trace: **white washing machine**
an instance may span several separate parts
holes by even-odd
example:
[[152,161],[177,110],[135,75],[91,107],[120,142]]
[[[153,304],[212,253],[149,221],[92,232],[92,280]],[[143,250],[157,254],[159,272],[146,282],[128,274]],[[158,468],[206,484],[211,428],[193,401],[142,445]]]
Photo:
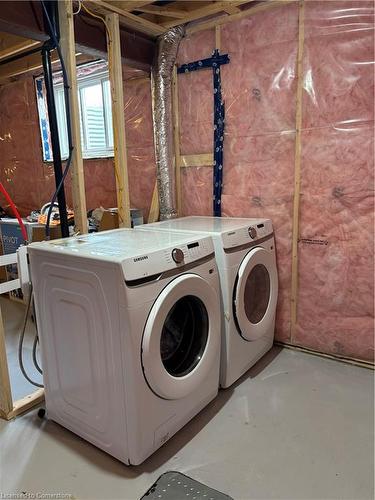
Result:
[[28,249],[41,347],[47,416],[127,464],[140,464],[217,396],[219,381],[220,347],[220,302],[219,281],[212,240],[204,235],[169,234],[153,230],[141,231],[122,229],[30,245]]
[[273,346],[275,319],[278,291],[278,280],[274,237],[272,223],[267,219],[229,218],[192,216],[139,226],[139,230],[152,228],[168,232],[191,231],[197,234],[209,234],[213,239],[221,284],[223,316],[222,327],[222,352],[220,382],[221,387],[228,387],[232,384],[264,355]]

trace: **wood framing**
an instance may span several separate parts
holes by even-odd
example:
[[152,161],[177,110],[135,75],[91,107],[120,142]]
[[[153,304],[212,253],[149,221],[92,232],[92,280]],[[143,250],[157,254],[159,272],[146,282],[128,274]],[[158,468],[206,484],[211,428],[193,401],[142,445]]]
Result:
[[91,8],[93,8],[99,12],[104,14],[111,13],[121,16],[122,20],[124,24],[137,30],[154,36],[157,36],[161,34],[165,31],[165,28],[155,23],[149,21],[139,16],[135,15],[128,11],[118,7],[112,3],[106,2],[102,0],[84,0],[85,2],[89,1]]
[[181,182],[181,172],[180,170],[181,166],[180,143],[180,122],[179,113],[178,90],[178,77],[176,64],[173,69],[172,84],[172,100],[173,122],[173,133],[175,156],[175,172],[176,194],[176,199],[177,215],[181,216],[182,203]]
[[226,23],[239,20],[248,16],[253,15],[268,9],[282,6],[298,0],[272,0],[267,2],[261,3],[247,9],[242,10],[238,13],[223,16],[196,24],[188,25],[186,32],[190,34],[204,30],[210,29],[220,25],[226,24]]
[[73,203],[75,226],[76,231],[85,234],[88,230],[84,175],[82,153],[81,141],[77,78],[76,69],[75,38],[74,34],[73,11],[72,0],[63,0],[59,2],[59,15],[60,33],[61,37],[60,44],[64,59],[69,83],[70,113],[71,118],[72,140],[74,148],[72,154],[71,170]]
[[154,186],[151,203],[148,219],[148,223],[157,222],[159,219],[160,210],[159,203],[158,190],[158,186],[157,181],[156,181]]
[[4,326],[0,306],[0,417],[7,419],[8,416],[13,409],[13,404],[10,381],[8,365],[6,352],[5,337]]
[[216,26],[215,27],[215,48],[220,51],[221,49],[221,29],[220,25]]
[[249,0],[235,1],[225,0],[227,1],[221,1],[213,2],[203,7],[192,10],[185,15],[182,19],[178,19],[173,21],[163,22],[162,24],[165,28],[169,28],[177,25],[183,23],[183,24],[218,13],[226,10],[226,8],[235,7],[249,2]]
[[181,167],[196,167],[213,166],[213,160],[214,162],[213,153],[202,153],[204,154],[182,155],[180,159],[180,163]]
[[292,262],[291,295],[291,326],[290,339],[293,344],[294,341],[296,324],[297,320],[297,305],[298,283],[298,248],[299,226],[300,193],[301,177],[301,139],[302,117],[303,81],[303,64],[304,42],[304,0],[299,0],[299,27],[298,44],[297,67],[297,84],[296,107],[296,128],[295,151],[294,193],[293,210],[292,233]]
[[[0,305],[0,418],[7,420],[11,419],[43,401],[44,397],[44,389],[41,388],[30,394],[14,402],[12,396],[6,349],[5,334],[4,325]],[[0,255],[0,267],[3,266],[9,265],[9,263],[17,263],[17,254]],[[14,290],[20,287],[20,279],[6,282],[2,285],[8,284],[8,286],[3,286],[0,290],[0,295],[7,292],[9,290]]]
[[15,35],[7,34],[4,33],[0,35],[0,60],[7,58],[35,47],[41,43],[35,40],[26,39]]
[[109,63],[109,77],[111,90],[113,131],[114,141],[114,166],[115,170],[119,227],[131,227],[130,204],[128,175],[125,124],[123,87],[119,19],[118,13],[107,14],[105,19],[108,32],[107,35],[108,59]]

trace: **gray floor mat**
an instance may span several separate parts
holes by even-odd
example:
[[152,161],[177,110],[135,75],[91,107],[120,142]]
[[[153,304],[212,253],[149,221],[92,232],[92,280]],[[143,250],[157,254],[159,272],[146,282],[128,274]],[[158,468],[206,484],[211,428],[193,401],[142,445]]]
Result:
[[233,500],[231,497],[207,486],[181,473],[172,471],[162,474],[140,500]]

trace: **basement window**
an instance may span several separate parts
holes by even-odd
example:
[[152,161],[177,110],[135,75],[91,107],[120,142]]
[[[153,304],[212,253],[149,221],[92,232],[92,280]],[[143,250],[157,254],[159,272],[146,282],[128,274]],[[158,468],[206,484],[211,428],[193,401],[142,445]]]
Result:
[[[84,159],[93,158],[113,157],[113,139],[111,97],[107,65],[106,61],[101,61],[79,66],[77,70],[78,92],[81,134],[82,155]],[[45,90],[43,77],[38,77],[36,81],[36,90],[44,161],[53,161],[48,120],[48,115]],[[55,72],[54,79],[55,98],[61,153],[63,159],[68,158],[68,142],[63,83],[61,72]]]

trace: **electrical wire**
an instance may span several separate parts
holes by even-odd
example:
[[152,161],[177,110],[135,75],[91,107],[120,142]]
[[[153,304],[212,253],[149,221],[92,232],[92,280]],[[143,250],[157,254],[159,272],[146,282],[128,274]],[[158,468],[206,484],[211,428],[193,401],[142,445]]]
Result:
[[50,36],[56,48],[60,61],[63,79],[65,108],[68,142],[68,148],[69,152],[62,178],[52,197],[50,207],[48,211],[45,231],[47,240],[50,236],[50,221],[54,204],[56,201],[58,195],[63,186],[71,164],[73,151],[74,148],[72,138],[71,118],[70,113],[70,101],[69,92],[70,88],[65,63],[60,46],[58,41],[47,9],[43,0],[41,2],[50,32]]
[[[32,285],[30,291],[28,300],[23,321],[22,329],[20,334],[18,348],[18,359],[20,368],[23,375],[31,384],[40,387],[44,387],[43,385],[31,379],[27,373],[24,366],[23,359],[23,345],[28,318],[31,306],[33,295]],[[35,349],[36,351],[36,346]]]
[[39,338],[37,333],[36,333],[33,344],[32,355],[33,363],[35,367],[40,374],[43,374],[43,372],[38,362],[37,357],[37,347],[39,343]]
[[28,237],[25,225],[16,207],[16,206],[2,183],[0,181],[0,190],[3,194],[10,206],[20,226],[23,238],[26,244],[28,241]]

